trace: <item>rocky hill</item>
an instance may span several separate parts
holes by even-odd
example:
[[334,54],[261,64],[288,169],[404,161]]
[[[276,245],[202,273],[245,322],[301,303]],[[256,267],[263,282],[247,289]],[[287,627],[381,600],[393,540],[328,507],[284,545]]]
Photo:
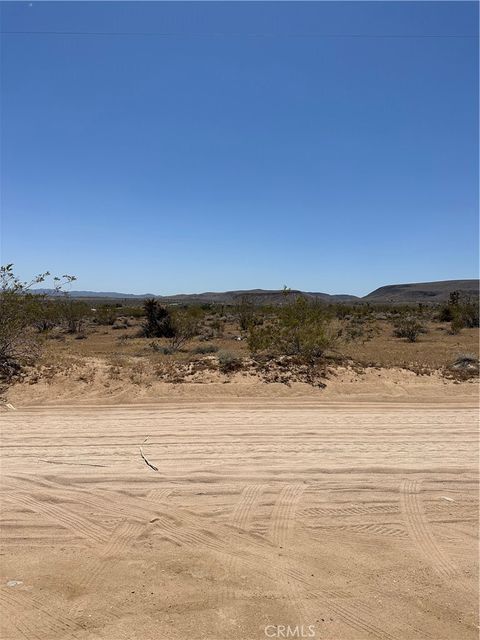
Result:
[[[367,302],[372,303],[441,303],[447,300],[452,291],[459,291],[463,297],[478,298],[479,294],[479,279],[468,279],[418,283],[399,284],[383,286],[363,297],[346,294],[330,294],[319,292],[305,292],[298,290],[291,290],[289,296],[302,295],[310,299],[330,303],[342,302],[353,303]],[[70,295],[75,298],[89,299],[93,301],[127,301],[131,304],[149,297],[156,297],[168,304],[205,304],[209,303],[230,304],[237,304],[244,300],[249,300],[256,304],[282,304],[285,300],[285,293],[281,290],[272,290],[254,289],[252,290],[238,290],[222,292],[209,292],[190,294],[181,294],[166,296],[154,296],[154,294],[129,294],[114,292],[71,291]],[[38,293],[54,293],[50,289],[38,289]]]

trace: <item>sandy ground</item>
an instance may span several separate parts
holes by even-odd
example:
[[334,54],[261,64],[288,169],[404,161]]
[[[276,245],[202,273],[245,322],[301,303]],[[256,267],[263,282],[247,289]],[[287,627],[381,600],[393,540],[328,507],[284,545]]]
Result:
[[368,367],[359,369],[348,367],[337,367],[331,370],[323,381],[327,387],[322,388],[299,382],[292,382],[288,384],[273,382],[266,383],[257,376],[242,372],[226,375],[213,371],[201,372],[185,382],[175,384],[161,381],[144,359],[135,359],[123,364],[118,374],[112,375],[111,367],[99,358],[83,359],[71,368],[46,370],[32,383],[28,381],[13,386],[8,393],[8,399],[14,406],[63,405],[67,403],[94,405],[103,404],[122,404],[219,401],[242,399],[248,402],[252,399],[277,401],[284,400],[310,401],[373,402],[383,401],[410,402],[431,402],[433,398],[435,403],[476,402],[478,397],[479,383],[478,379],[460,382],[445,378],[438,370],[421,376],[409,369]]
[[402,402],[334,401],[327,397],[304,399],[234,399],[198,403],[179,401],[132,406],[106,405],[30,406],[0,414],[3,425],[2,495],[1,509],[3,541],[0,591],[2,640],[59,640],[65,638],[123,640],[263,640],[270,637],[311,637],[328,640],[471,639],[478,638],[477,599],[478,464],[477,451],[477,411],[457,388],[458,397],[445,393],[451,402]]

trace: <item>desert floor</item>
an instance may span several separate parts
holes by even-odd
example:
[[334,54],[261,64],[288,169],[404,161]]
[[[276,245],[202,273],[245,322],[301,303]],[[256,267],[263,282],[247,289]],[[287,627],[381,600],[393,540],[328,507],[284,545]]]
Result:
[[311,637],[328,640],[477,639],[477,545],[478,503],[477,412],[473,400],[417,402],[341,402],[320,398],[226,398],[222,400],[180,401],[136,405],[80,404],[23,407],[2,413],[2,562],[0,586],[2,640],[59,640],[64,638],[124,640],[262,640],[271,637]]

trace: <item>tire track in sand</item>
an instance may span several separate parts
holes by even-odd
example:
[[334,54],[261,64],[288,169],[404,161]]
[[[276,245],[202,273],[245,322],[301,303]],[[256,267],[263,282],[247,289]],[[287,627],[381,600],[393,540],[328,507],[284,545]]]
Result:
[[401,508],[405,518],[408,531],[417,548],[438,574],[446,578],[458,575],[458,570],[456,566],[450,559],[437,543],[431,530],[422,505],[419,495],[421,481],[412,479],[408,479],[403,482],[401,486]]
[[[363,633],[368,630],[371,636],[380,640],[396,640],[392,636],[373,624],[366,622],[377,617],[365,607],[354,605],[350,602],[346,605],[338,604],[338,599],[344,600],[345,595],[328,591],[316,592],[314,585],[304,572],[277,562],[277,557],[272,554],[275,550],[274,543],[268,539],[269,545],[264,545],[258,537],[246,538],[240,534],[236,535],[226,531],[231,527],[218,527],[219,531],[212,531],[207,523],[200,518],[177,508],[176,514],[152,512],[152,501],[139,498],[132,499],[122,496],[122,508],[117,507],[115,501],[105,497],[95,496],[88,491],[79,489],[71,490],[67,492],[79,502],[122,517],[144,518],[148,515],[156,516],[154,521],[157,526],[179,544],[196,548],[200,545],[204,548],[224,556],[233,557],[240,565],[257,573],[267,557],[271,557],[270,570],[259,570],[265,577],[290,581],[302,584],[308,602],[315,600],[317,610],[319,604],[325,609],[329,609],[343,619],[345,623]],[[296,495],[286,487],[281,500],[282,506],[277,502],[272,513],[276,520],[271,523],[270,531],[277,541],[284,541],[293,521],[291,501]],[[285,518],[289,518],[290,525],[281,525]],[[53,489],[54,483],[48,482]],[[112,498],[116,493],[111,491]],[[220,536],[222,528],[224,535]]]
[[160,501],[165,500],[169,497],[173,490],[168,488],[163,488],[159,489],[153,489],[149,491],[147,495],[148,499],[154,500],[158,500]]
[[[125,521],[116,526],[112,533],[110,538],[101,550],[99,556],[87,564],[76,585],[82,589],[87,590],[95,583],[100,581],[108,566],[108,557],[117,556],[127,549],[131,542],[139,536],[145,527],[143,523]],[[69,614],[73,616],[77,616],[81,614],[87,602],[76,602],[70,609]]]
[[[345,624],[362,633],[366,633],[371,637],[380,640],[396,640],[396,638],[370,621],[377,617],[366,607],[361,604],[344,603],[347,594],[334,591],[314,591],[306,580],[302,572],[295,567],[291,560],[287,558],[279,564],[279,580],[286,580],[286,589],[290,600],[301,618],[294,623],[306,625],[313,624],[320,618],[319,609],[323,611],[327,610],[338,616]],[[281,492],[274,506],[269,531],[269,537],[278,547],[288,550],[289,543],[296,524],[295,516],[297,507],[306,485],[298,484],[284,487]]]
[[[278,548],[284,550],[289,541],[289,537],[295,526],[295,515],[298,503],[305,489],[303,484],[285,485],[276,499],[272,512],[267,536]],[[288,600],[293,606],[299,619],[294,620],[294,624],[308,625],[312,623],[309,618],[310,613],[302,598],[298,582],[290,576],[285,575],[292,567],[291,561],[287,558],[282,558],[278,563],[277,580],[283,587],[287,595]]]
[[378,505],[374,504],[355,505],[344,507],[309,507],[302,510],[301,515],[306,516],[311,516],[315,517],[319,516],[348,516],[378,514],[394,514],[399,512],[398,504],[382,504]]
[[305,489],[303,484],[286,485],[280,493],[276,501],[272,512],[268,535],[269,539],[278,546],[284,546],[288,540],[289,534],[294,525],[294,519],[297,505]]
[[[249,531],[252,519],[259,499],[265,488],[265,485],[247,485],[243,490],[237,503],[233,511],[229,524],[244,531]],[[234,575],[238,569],[240,563],[237,557],[228,554],[225,562],[226,576]],[[226,602],[237,599],[237,592],[233,589],[227,587],[221,591],[220,602]]]
[[336,535],[335,531],[343,531],[348,533],[371,536],[384,536],[389,537],[404,538],[408,537],[407,531],[399,527],[387,524],[375,523],[353,523],[351,524],[347,524],[328,527],[319,527],[314,529],[314,530],[330,536]]
[[239,500],[234,509],[230,523],[232,525],[243,530],[249,530],[256,506],[261,495],[265,488],[265,485],[248,485],[243,490]]
[[[77,584],[80,588],[87,589],[95,582],[99,580],[106,567],[106,561],[109,556],[117,555],[127,548],[131,541],[140,535],[145,525],[140,522],[121,522],[110,535],[106,529],[97,525],[67,509],[58,505],[37,500],[29,496],[16,493],[15,503],[20,504],[33,511],[39,513],[71,530],[77,535],[85,538],[97,548],[100,543],[101,551],[99,556],[86,564]],[[64,624],[76,624],[68,618],[78,616],[84,608],[80,602],[69,608]],[[43,610],[52,620],[56,619],[47,604]]]
[[[0,602],[3,614],[9,621],[12,626],[28,640],[52,640],[56,638],[68,639],[79,638],[78,634],[82,631],[75,621],[57,614],[36,597],[32,597],[31,593],[13,592],[6,592],[3,588],[0,592]],[[3,640],[18,640],[15,638],[3,638]]]
[[[108,542],[108,531],[104,528],[95,524],[66,507],[46,501],[35,499],[28,495],[16,492],[14,498],[6,497],[8,501],[14,503],[16,506],[21,505],[32,511],[40,514],[70,530],[76,535],[86,539],[95,544]],[[47,500],[50,497],[46,495]]]

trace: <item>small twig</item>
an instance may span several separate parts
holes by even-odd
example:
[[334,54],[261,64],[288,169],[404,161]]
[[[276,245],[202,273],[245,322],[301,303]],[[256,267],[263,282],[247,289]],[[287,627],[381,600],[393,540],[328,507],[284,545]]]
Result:
[[[149,461],[146,457],[143,452],[142,446],[140,446],[140,453],[142,458],[145,462],[152,470],[157,471],[158,471],[158,468],[150,462]],[[142,444],[145,444],[148,439],[148,435],[143,442]]]

